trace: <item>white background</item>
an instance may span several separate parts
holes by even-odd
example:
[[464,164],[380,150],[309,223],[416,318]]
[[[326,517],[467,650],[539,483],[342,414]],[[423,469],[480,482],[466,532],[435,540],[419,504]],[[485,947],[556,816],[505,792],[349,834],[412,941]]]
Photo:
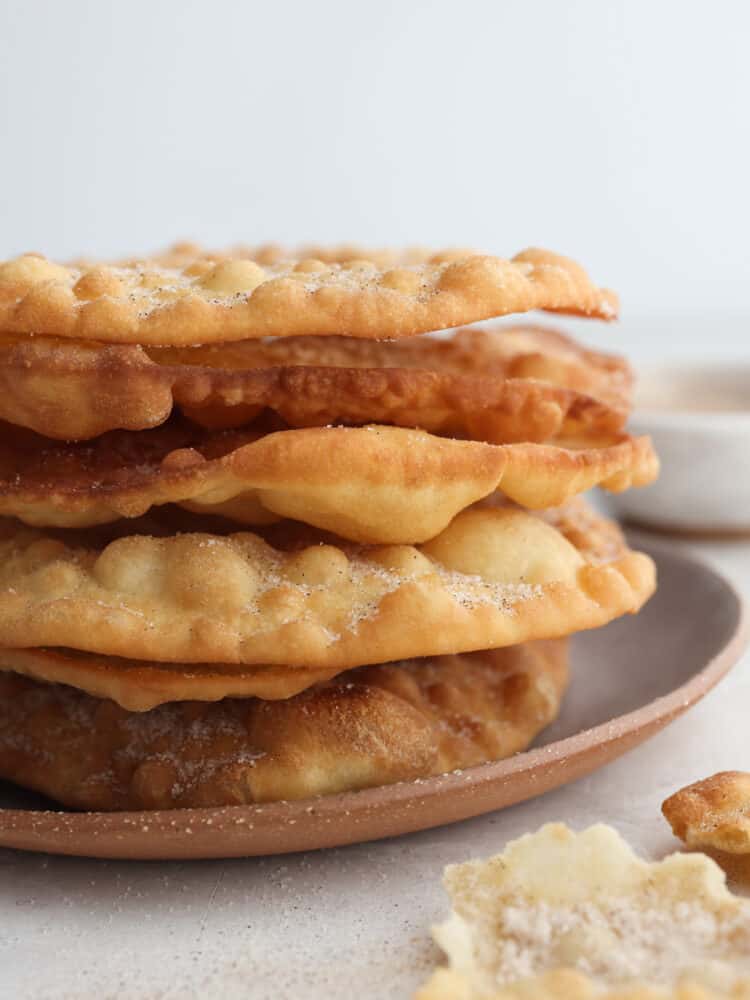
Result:
[[529,244],[545,245],[581,259],[599,281],[621,291],[628,315],[736,316],[746,311],[748,280],[750,129],[748,125],[750,6],[740,0],[705,3],[649,0],[513,2],[462,0],[271,2],[110,0],[0,0],[0,256],[35,248],[52,256],[143,252],[184,236],[219,245],[232,241],[354,240],[378,244],[470,245],[508,255]]
[[[243,3],[226,0],[0,0],[0,257],[32,248],[56,257],[145,251],[185,236],[209,243],[314,240],[471,245],[508,255],[528,244],[546,245],[579,258],[598,280],[620,290],[629,321],[617,332],[591,323],[585,336],[607,341],[640,361],[722,353],[746,356],[750,332],[750,207],[750,5],[741,0],[704,3],[657,0],[447,0],[365,3],[340,1]],[[747,768],[748,659],[732,677],[678,724],[604,771],[524,806],[438,831],[324,854],[252,861],[127,865],[0,852],[0,993],[24,1000],[350,996],[352,980],[363,997],[406,996],[439,957],[428,945],[427,927],[446,913],[439,878],[444,863],[500,850],[507,839],[556,818],[580,827],[600,818],[614,823],[640,851],[656,857],[676,846],[659,814],[659,801],[681,784],[724,767]],[[700,548],[746,589],[750,583],[750,543],[717,542]]]

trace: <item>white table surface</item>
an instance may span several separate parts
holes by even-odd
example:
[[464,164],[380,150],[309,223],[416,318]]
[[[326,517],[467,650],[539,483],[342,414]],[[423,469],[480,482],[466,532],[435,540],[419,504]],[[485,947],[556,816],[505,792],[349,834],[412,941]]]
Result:
[[[445,863],[498,852],[508,840],[552,820],[564,820],[578,829],[602,819],[614,825],[644,854],[657,857],[678,846],[659,812],[662,798],[686,783],[725,768],[750,768],[747,714],[750,697],[750,657],[746,656],[729,677],[690,713],[639,748],[595,774],[529,803],[445,828],[378,843],[279,858],[184,863],[126,863],[53,857],[0,850],[0,997],[141,1000],[164,998],[311,998],[373,1000],[408,997],[440,956],[429,939],[429,926],[447,912],[440,876]],[[588,342],[609,343],[641,362],[668,357],[743,357],[750,320],[717,323],[705,338],[706,325],[681,321],[623,324],[618,331],[585,334]],[[750,542],[677,542],[719,566],[745,592],[750,594]]]

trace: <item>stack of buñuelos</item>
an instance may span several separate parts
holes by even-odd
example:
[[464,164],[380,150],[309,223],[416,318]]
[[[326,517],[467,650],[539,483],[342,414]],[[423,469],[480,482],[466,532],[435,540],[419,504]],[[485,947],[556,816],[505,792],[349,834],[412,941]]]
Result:
[[638,610],[656,586],[652,561],[627,547],[617,527],[588,508],[579,495],[595,485],[616,491],[650,482],[658,471],[650,441],[625,433],[632,377],[623,359],[584,349],[563,334],[533,326],[471,327],[437,337],[424,334],[536,309],[612,320],[618,301],[568,258],[530,249],[509,260],[470,252],[366,252],[352,248],[240,248],[216,254],[182,244],[151,259],[59,265],[32,253],[0,264],[0,773],[74,808],[109,810],[231,804],[308,797],[431,775],[507,756],[526,746],[557,713],[568,680],[566,636]]

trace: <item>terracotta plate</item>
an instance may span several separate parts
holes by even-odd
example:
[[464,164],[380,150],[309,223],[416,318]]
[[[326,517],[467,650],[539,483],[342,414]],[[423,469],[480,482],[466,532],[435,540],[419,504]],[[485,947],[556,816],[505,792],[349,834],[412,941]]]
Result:
[[150,859],[216,858],[285,853],[372,840],[442,825],[501,808],[538,795],[595,770],[654,734],[700,699],[734,665],[745,645],[742,601],[730,584],[713,569],[662,544],[645,546],[658,559],[660,588],[641,614],[576,638],[573,651],[573,681],[560,718],[543,735],[536,747],[509,759],[434,778],[312,800],[257,806],[127,813],[76,813],[51,809],[45,800],[0,783],[0,846],[85,856]]

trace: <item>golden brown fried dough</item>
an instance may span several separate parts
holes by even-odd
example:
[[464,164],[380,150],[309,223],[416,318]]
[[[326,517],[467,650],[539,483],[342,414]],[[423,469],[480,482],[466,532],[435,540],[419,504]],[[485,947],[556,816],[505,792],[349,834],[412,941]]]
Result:
[[[334,676],[339,671],[329,668],[288,667],[284,665],[248,666],[217,664],[179,664],[127,659],[58,648],[5,649],[0,650],[0,670],[7,669],[36,679],[69,685],[100,698],[111,699],[130,711],[146,711],[162,703],[190,700],[207,702],[229,697],[255,696],[271,700],[291,697],[314,684]],[[625,543],[616,523],[594,517],[584,501],[579,499],[560,510],[545,512],[544,517],[592,563],[612,562],[622,555]],[[288,547],[299,548],[316,542],[315,532],[300,524],[292,534],[290,525],[286,523],[267,530],[267,536],[283,534]],[[168,511],[162,519],[147,518],[149,529],[168,535],[174,532],[174,511]],[[180,527],[189,531],[204,520],[183,515],[185,522]],[[146,527],[142,519],[138,523],[139,531]]]
[[[421,338],[397,341],[368,341],[345,337],[295,337],[194,347],[162,348],[107,344],[42,336],[0,335],[0,418],[59,440],[87,439],[113,429],[145,429],[163,423],[176,408],[204,427],[236,427],[250,422],[264,407],[276,412],[292,427],[336,424],[387,423],[497,443],[547,440],[558,434],[620,431],[630,407],[632,372],[624,359],[585,349],[562,334],[536,327],[464,330],[447,339]],[[530,386],[528,378],[544,382],[544,386]]]
[[[56,536],[6,521],[0,523],[0,645],[9,647],[62,646],[110,655],[170,662],[277,664],[339,670],[368,663],[512,645],[533,639],[558,637],[603,624],[620,614],[636,611],[655,589],[655,571],[650,557],[619,546],[606,563],[579,550],[558,530],[538,517],[516,509],[480,508],[463,511],[443,533],[421,546],[354,547],[322,537],[305,548],[284,549],[285,524],[278,525],[274,547],[250,532],[227,535],[196,533],[160,538],[132,534],[98,545],[91,534]],[[592,536],[598,537],[597,517],[591,514]],[[307,528],[308,542],[316,533]]]
[[732,853],[743,854],[750,853],[750,773],[737,771],[725,771],[687,786],[666,799],[662,806],[662,812],[670,824],[675,835],[692,848],[711,848]]
[[230,700],[211,705],[195,702],[167,705],[142,714],[128,713],[110,701],[101,701],[68,687],[34,682],[12,675],[0,676],[0,775],[47,794],[71,807],[103,810],[211,806],[305,798],[423,777],[504,757],[524,748],[557,714],[567,680],[567,653],[564,639],[499,650],[361,668],[286,701]]
[[475,254],[460,258],[386,269],[366,260],[334,265],[311,259],[263,266],[247,259],[227,259],[214,264],[202,259],[175,269],[136,264],[119,268],[100,265],[82,269],[60,265],[32,253],[0,263],[0,331],[122,343],[182,346],[275,336],[335,334],[374,339],[405,337],[497,316],[537,309],[613,319],[619,306],[614,293],[596,287],[582,268],[572,260],[542,249],[527,249],[510,260]]
[[61,444],[8,425],[0,426],[0,515],[14,516],[33,526],[82,527],[140,516],[151,508],[175,502],[199,513],[218,514],[242,524],[266,524],[283,517],[297,519],[355,541],[372,544],[420,543],[440,533],[462,509],[497,490],[525,507],[536,508],[558,506],[596,484],[617,492],[630,486],[645,484],[655,478],[658,466],[649,438],[636,439],[623,435],[572,443],[570,448],[536,444],[493,445],[442,438],[420,431],[374,425],[361,428],[311,428],[263,434],[255,430],[209,431],[175,419],[149,432],[111,432],[89,443]]

